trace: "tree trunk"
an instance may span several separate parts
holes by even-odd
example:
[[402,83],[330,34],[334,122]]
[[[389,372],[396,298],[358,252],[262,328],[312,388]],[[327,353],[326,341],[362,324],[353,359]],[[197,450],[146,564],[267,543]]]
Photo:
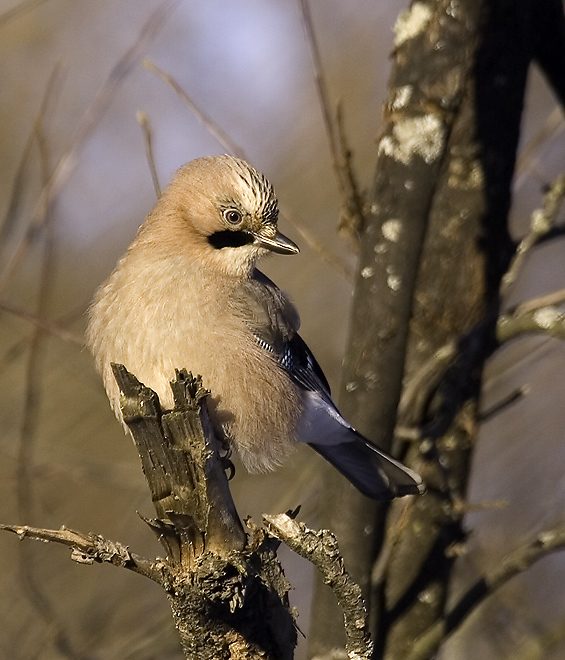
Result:
[[[417,2],[397,20],[393,68],[386,105],[370,213],[363,228],[344,373],[343,413],[362,432],[386,449],[391,448],[395,426],[424,428],[423,440],[410,446],[397,439],[394,452],[421,473],[429,488],[428,494],[407,504],[399,500],[391,508],[370,506],[336,477],[327,474],[328,519],[321,523],[337,532],[346,564],[367,591],[372,573],[371,614],[376,641],[375,658],[402,659],[416,637],[443,615],[453,560],[449,548],[463,537],[461,518],[477,424],[477,400],[483,361],[493,347],[499,283],[514,249],[506,227],[527,71],[539,36],[535,34],[534,2],[464,0],[456,4],[439,0],[432,3]],[[331,623],[334,609],[331,594],[318,584],[313,607],[312,651],[320,655],[341,644],[339,630]],[[458,348],[436,390],[423,378],[409,406],[396,415],[402,392],[441,347],[449,343]]]

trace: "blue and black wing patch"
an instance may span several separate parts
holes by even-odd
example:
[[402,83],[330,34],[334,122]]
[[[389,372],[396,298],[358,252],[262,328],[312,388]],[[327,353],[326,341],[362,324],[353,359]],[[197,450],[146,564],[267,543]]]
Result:
[[292,336],[280,342],[276,349],[261,337],[255,335],[257,341],[261,347],[273,353],[281,367],[285,370],[293,381],[302,389],[318,393],[326,400],[331,401],[331,393],[329,384],[319,364],[302,338],[297,333]]
[[247,309],[247,321],[259,346],[273,354],[279,364],[296,384],[305,390],[317,393],[326,401],[335,407],[331,399],[330,386],[321,368],[308,347],[298,333],[299,323],[298,315],[293,305],[271,280],[259,271],[255,269],[253,278],[242,284],[241,294],[238,300],[238,310]]

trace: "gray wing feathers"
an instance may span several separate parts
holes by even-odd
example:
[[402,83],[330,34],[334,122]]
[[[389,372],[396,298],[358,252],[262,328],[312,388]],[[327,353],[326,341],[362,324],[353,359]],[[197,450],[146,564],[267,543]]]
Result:
[[233,311],[238,315],[243,317],[246,323],[261,345],[277,355],[283,352],[285,342],[289,341],[298,331],[300,323],[299,316],[294,306],[280,289],[259,271],[255,270],[253,278],[244,281],[232,297]]
[[298,334],[299,318],[295,308],[281,291],[261,271],[255,271],[254,278],[245,282],[234,301],[238,313],[243,315],[258,344],[275,356],[279,364],[293,381],[304,393],[304,411],[297,430],[297,439],[307,443],[327,460],[364,494],[372,498],[384,500],[405,495],[422,493],[424,488],[419,476],[373,445],[351,427],[341,415],[331,397],[329,385],[320,367],[308,347]]

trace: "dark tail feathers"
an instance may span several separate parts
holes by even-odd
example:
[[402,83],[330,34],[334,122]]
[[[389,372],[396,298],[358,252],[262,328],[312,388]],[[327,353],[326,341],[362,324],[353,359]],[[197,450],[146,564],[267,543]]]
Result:
[[416,495],[425,493],[425,487],[419,475],[409,469],[369,442],[360,434],[352,430],[351,435],[351,441],[333,445],[326,445],[310,444],[310,446],[326,459],[362,493],[370,498],[378,500],[387,500],[408,495]]

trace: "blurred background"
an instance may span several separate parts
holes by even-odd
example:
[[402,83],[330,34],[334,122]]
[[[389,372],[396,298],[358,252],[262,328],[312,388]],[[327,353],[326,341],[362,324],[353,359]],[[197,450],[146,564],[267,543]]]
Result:
[[[300,10],[296,0],[183,1],[161,4],[153,0],[39,0],[24,2],[0,1],[0,232],[0,301],[14,310],[0,310],[0,522],[91,531],[126,544],[138,554],[154,556],[162,550],[137,514],[153,515],[135,449],[113,417],[88,352],[77,343],[84,331],[86,310],[93,294],[124,251],[156,199],[137,111],[145,111],[152,138],[155,167],[162,188],[180,165],[194,158],[227,151],[176,92],[142,62],[148,59],[173,78],[199,108],[244,151],[248,160],[272,180],[285,213],[280,227],[303,248],[298,258],[274,257],[262,267],[293,298],[302,314],[302,331],[337,392],[346,331],[355,255],[337,233],[340,204]],[[525,384],[529,394],[486,423],[475,459],[470,502],[505,501],[507,506],[479,510],[469,516],[468,554],[459,562],[455,593],[518,543],[561,521],[565,496],[563,457],[565,351],[559,341],[539,337],[514,341],[490,361],[484,388],[486,408]],[[18,660],[68,658],[165,660],[181,657],[165,596],[149,581],[109,566],[84,567],[72,562],[64,548],[24,542],[4,533],[0,537],[0,658]],[[394,21],[407,0],[312,0],[311,9],[332,102],[342,101],[347,133],[361,187],[369,188],[375,163],[380,107],[385,98]],[[564,562],[557,554],[544,560],[491,599],[444,648],[442,658],[513,658],[527,640],[534,658],[564,658],[562,645],[541,647],[542,639],[565,637]],[[531,211],[540,204],[543,188],[563,169],[565,146],[562,117],[542,79],[531,72],[511,229],[516,239],[527,231]],[[240,466],[231,486],[241,517],[279,512],[302,503],[301,519],[315,527],[318,508],[317,455],[303,447],[274,475],[247,475]],[[534,249],[510,298],[512,303],[565,287],[563,240]],[[308,564],[283,549],[281,554],[299,613],[298,626],[307,635],[312,572]],[[41,190],[55,171],[53,198],[45,225],[32,230],[42,216]],[[24,311],[56,323],[56,331],[43,332],[20,315]],[[306,230],[325,248],[325,257],[301,234]],[[302,640],[296,658],[305,658]]]

